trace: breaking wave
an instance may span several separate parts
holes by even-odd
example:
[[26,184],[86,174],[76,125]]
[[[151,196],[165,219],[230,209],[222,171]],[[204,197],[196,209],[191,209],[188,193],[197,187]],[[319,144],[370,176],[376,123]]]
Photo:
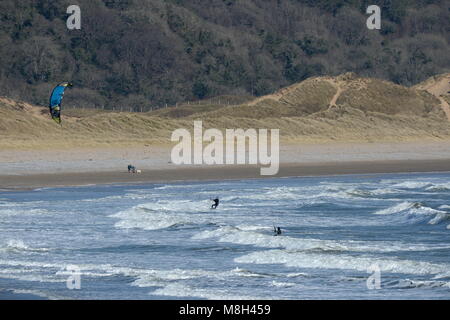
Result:
[[236,258],[234,262],[249,264],[282,264],[289,267],[309,268],[320,269],[333,269],[354,270],[366,272],[376,264],[382,272],[422,275],[435,275],[448,272],[450,265],[446,264],[437,264],[426,262],[407,260],[402,260],[393,258],[389,259],[370,257],[344,255],[316,254],[297,252],[289,252],[285,250],[269,250],[261,252],[256,252]]
[[435,245],[409,244],[401,242],[383,241],[372,242],[347,240],[331,240],[304,238],[299,238],[287,236],[276,237],[271,234],[271,229],[258,227],[242,229],[238,227],[228,226],[223,226],[213,230],[209,230],[201,232],[191,237],[196,240],[212,239],[215,238],[217,242],[222,242],[246,245],[251,245],[264,248],[282,248],[292,251],[317,252],[387,252],[410,251],[425,251],[433,249],[441,249],[450,248],[450,244]]
[[12,239],[13,240],[8,240],[5,245],[1,246],[0,247],[0,251],[22,252],[46,252],[50,250],[49,248],[37,248],[31,247],[25,244],[22,240],[18,240]]
[[[389,216],[396,215],[395,222],[414,223],[418,223],[428,221],[428,224],[438,224],[446,220],[450,219],[450,214],[444,211],[434,209],[426,206],[418,202],[403,202],[387,208],[374,212],[375,215],[384,215]],[[393,221],[393,218],[388,221]]]

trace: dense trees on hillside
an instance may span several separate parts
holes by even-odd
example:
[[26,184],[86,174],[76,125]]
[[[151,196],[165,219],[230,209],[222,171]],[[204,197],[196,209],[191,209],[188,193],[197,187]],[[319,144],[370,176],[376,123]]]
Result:
[[[40,104],[46,104],[50,88],[59,81],[70,80],[77,86],[66,99],[66,103],[76,106],[109,108],[123,106],[137,109],[226,94],[245,95],[262,95],[314,75],[335,74],[352,71],[364,76],[373,76],[391,80],[399,84],[412,85],[432,75],[450,70],[450,13],[449,2],[445,0],[233,0],[59,0],[0,0],[0,94]],[[371,4],[378,4],[382,9],[382,29],[374,32],[366,28],[366,7]],[[82,15],[81,30],[66,29],[67,7],[72,4],[80,5]]]

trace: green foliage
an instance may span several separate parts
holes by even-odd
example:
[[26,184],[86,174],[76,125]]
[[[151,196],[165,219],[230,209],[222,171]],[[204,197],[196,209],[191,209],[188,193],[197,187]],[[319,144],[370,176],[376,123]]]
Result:
[[318,38],[315,37],[310,35],[305,35],[303,39],[296,42],[300,47],[308,56],[312,56],[318,54],[324,54],[328,52],[328,44],[324,39]]
[[[383,22],[381,32],[365,29],[366,9],[374,1],[366,0],[210,0],[207,5],[201,0],[79,0],[74,3],[68,0],[0,0],[0,94],[25,100],[42,105],[46,104],[50,88],[59,81],[70,80],[78,86],[77,99],[66,97],[65,104],[71,106],[116,108],[128,105],[154,107],[224,94],[262,95],[312,76],[352,71],[365,75],[371,75],[408,85],[416,83],[434,74],[448,71],[450,67],[448,31],[450,27],[448,16],[448,6],[444,0],[382,0],[375,2],[382,7]],[[67,6],[78,3],[82,12],[82,29],[70,31],[66,29]]]
[[194,84],[192,88],[192,92],[195,97],[199,99],[203,99],[204,98],[208,95],[209,89],[207,85],[202,82],[199,81],[195,83]]
[[312,76],[319,75],[323,74],[323,70],[324,70],[323,66],[319,63],[311,64],[302,63],[286,68],[285,73],[286,78],[290,81],[293,82],[299,82],[304,80]]

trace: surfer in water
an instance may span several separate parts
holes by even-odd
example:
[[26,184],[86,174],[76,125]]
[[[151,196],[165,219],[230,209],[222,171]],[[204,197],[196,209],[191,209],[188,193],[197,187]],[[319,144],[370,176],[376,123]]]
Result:
[[282,234],[282,232],[280,227],[275,227],[274,225],[274,236],[278,236]]
[[211,209],[216,209],[219,205],[219,198],[216,198],[212,200],[214,202],[211,207]]

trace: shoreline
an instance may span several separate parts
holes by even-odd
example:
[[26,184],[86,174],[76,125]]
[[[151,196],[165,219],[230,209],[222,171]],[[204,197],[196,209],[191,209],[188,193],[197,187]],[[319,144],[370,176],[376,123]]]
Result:
[[208,181],[215,181],[253,179],[324,176],[359,174],[419,173],[432,172],[450,172],[450,159],[436,159],[434,160],[397,160],[326,162],[318,163],[281,163],[279,173],[273,176],[260,176],[260,166],[186,166],[167,169],[144,170],[142,174],[130,174],[125,171],[74,172],[62,173],[48,173],[17,175],[0,175],[0,191],[19,191],[49,187],[67,187],[76,186],[99,185],[139,184]]

